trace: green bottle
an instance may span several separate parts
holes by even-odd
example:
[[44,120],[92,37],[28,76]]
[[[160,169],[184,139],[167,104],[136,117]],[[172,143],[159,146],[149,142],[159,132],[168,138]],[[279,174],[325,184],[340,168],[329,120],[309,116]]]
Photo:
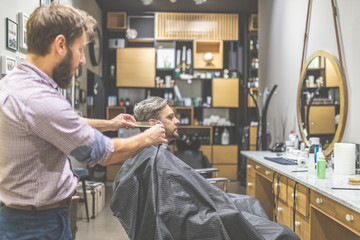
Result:
[[321,148],[319,148],[317,155],[317,178],[321,179],[325,179],[326,177],[326,162],[325,157],[323,153]]

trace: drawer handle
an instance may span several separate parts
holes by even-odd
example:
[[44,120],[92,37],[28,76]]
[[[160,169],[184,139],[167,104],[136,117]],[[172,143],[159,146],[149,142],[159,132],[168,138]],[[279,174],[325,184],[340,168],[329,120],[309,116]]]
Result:
[[349,222],[354,220],[354,218],[352,214],[346,214],[346,221],[348,221]]
[[252,165],[248,164],[247,163],[247,167],[248,169],[252,168]]
[[[291,197],[294,198],[294,193],[293,194],[292,192]],[[297,194],[295,194],[295,199],[297,196]]]
[[277,208],[278,212],[280,212],[284,209],[281,207],[279,207]]
[[278,183],[273,184],[276,186],[274,187],[279,187],[281,185]]
[[295,221],[295,226],[297,227],[301,225],[301,222],[299,221]]
[[252,185],[253,187],[253,183],[249,182],[248,181],[247,186],[251,187]]
[[271,171],[266,170],[265,173],[266,175],[270,175],[271,173]]
[[322,198],[316,198],[316,203],[321,204],[322,204],[323,201]]
[[260,166],[258,165],[257,164],[255,168],[257,169],[260,169]]

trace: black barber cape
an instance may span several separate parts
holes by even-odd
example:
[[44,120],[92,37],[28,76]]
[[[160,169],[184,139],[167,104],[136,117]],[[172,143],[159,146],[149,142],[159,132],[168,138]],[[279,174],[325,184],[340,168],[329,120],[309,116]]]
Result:
[[126,231],[130,239],[135,240],[226,240],[242,239],[246,240],[257,239],[301,239],[287,227],[273,222],[269,220],[258,200],[249,196],[225,193],[220,189],[213,185],[165,148],[152,146],[145,149],[134,157],[127,160],[119,172],[113,184],[114,195],[111,201],[111,209]]

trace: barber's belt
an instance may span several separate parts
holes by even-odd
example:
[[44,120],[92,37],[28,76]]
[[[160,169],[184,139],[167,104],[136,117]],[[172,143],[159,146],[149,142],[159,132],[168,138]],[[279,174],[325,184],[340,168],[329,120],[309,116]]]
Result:
[[7,207],[19,210],[28,211],[40,211],[53,209],[58,208],[68,207],[69,206],[71,201],[71,197],[63,200],[61,200],[61,201],[46,205],[37,207],[30,205],[23,206],[21,205],[7,204],[3,204]]

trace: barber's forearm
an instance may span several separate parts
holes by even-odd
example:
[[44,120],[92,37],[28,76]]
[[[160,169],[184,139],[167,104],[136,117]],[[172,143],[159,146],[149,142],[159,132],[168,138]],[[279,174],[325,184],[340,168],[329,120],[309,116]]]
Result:
[[109,120],[99,119],[94,119],[84,118],[80,117],[80,119],[88,124],[92,127],[100,131],[101,132],[109,131],[110,129],[111,124],[110,124]]
[[145,148],[151,145],[151,143],[152,142],[148,141],[148,138],[144,137],[144,133],[141,133],[134,136],[127,138],[113,138],[112,140],[114,144],[114,151],[113,153],[106,162],[100,164],[104,166],[116,163],[122,163],[126,160],[132,157],[141,151]]

